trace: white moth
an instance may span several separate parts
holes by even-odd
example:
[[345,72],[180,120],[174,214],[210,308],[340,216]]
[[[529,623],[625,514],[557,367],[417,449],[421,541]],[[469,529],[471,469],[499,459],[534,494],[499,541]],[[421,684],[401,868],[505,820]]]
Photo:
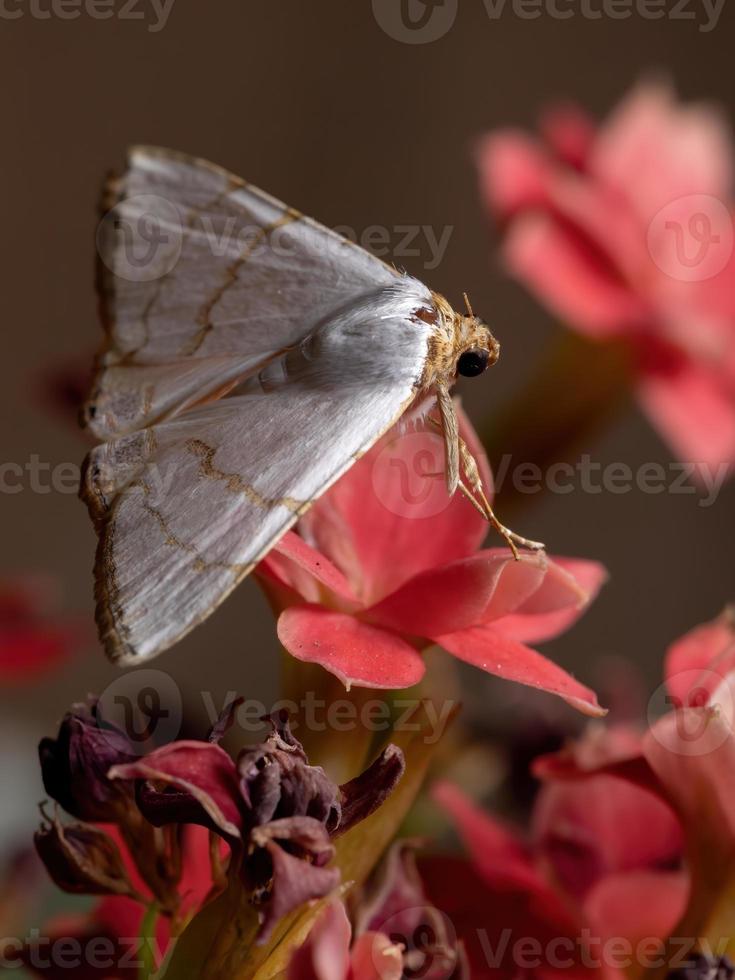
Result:
[[[170,151],[145,147],[132,149],[126,175],[107,184],[105,207],[115,218],[100,225],[102,310],[107,340],[84,416],[86,425],[102,442],[86,458],[81,489],[99,535],[96,571],[97,623],[104,648],[116,662],[135,663],[164,651],[207,617],[289,528],[414,402],[433,397],[445,442],[447,487],[464,493],[512,546],[539,547],[499,525],[485,496],[474,460],[460,438],[449,389],[458,374],[477,375],[498,358],[498,345],[487,327],[471,314],[458,315],[442,297],[353,244],[214,165]],[[130,275],[129,231],[144,221],[168,247],[159,270],[154,250],[144,275]]]

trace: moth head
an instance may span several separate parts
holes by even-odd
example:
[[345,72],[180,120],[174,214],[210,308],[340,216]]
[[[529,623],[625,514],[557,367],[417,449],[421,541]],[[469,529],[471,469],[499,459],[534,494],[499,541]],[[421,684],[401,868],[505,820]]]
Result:
[[429,354],[428,369],[423,380],[426,388],[437,379],[448,386],[452,385],[458,376],[473,377],[480,375],[499,358],[499,345],[486,324],[474,314],[466,297],[467,314],[455,312],[445,298],[439,294],[432,293],[433,309],[419,311],[417,315],[435,329]]
[[468,309],[468,316],[458,315],[458,322],[456,331],[458,354],[456,361],[456,374],[466,377],[474,377],[481,374],[498,360],[499,354],[499,344],[492,334],[488,326],[479,318],[474,315],[465,295],[465,299]]

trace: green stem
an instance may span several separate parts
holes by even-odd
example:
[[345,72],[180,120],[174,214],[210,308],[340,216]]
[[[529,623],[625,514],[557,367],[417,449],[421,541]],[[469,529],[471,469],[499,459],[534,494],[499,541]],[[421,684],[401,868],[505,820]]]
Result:
[[159,908],[157,903],[153,902],[148,907],[141,924],[141,932],[140,936],[141,942],[141,966],[138,980],[148,980],[156,975],[158,970],[155,953],[157,948],[156,935],[156,927],[158,919]]
[[292,727],[296,736],[302,744],[311,764],[322,765],[336,783],[342,783],[352,778],[364,769],[376,736],[376,729],[370,718],[369,702],[387,701],[386,692],[357,687],[347,690],[342,682],[319,665],[303,663],[283,650],[281,691],[285,700],[297,706],[297,711],[292,717]]

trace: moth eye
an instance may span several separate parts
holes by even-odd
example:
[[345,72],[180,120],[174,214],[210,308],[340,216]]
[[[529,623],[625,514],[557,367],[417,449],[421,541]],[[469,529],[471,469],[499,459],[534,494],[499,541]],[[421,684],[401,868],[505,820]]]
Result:
[[457,370],[460,375],[467,377],[474,377],[483,373],[488,366],[489,358],[489,351],[482,349],[470,349],[462,354],[459,358],[457,364]]

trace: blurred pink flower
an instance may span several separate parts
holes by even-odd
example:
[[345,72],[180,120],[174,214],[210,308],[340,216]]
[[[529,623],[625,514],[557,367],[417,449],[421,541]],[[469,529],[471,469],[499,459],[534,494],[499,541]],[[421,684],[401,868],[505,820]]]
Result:
[[578,331],[594,339],[621,338],[629,342],[637,371],[637,392],[643,408],[680,459],[727,470],[735,461],[735,259],[733,245],[733,146],[725,122],[708,106],[681,106],[665,84],[643,84],[637,87],[600,128],[575,107],[560,107],[542,117],[540,141],[514,129],[496,131],[481,142],[478,153],[482,196],[504,229],[503,255],[511,273],[530,287],[543,302]]
[[366,884],[352,892],[350,897],[351,923],[341,902],[333,900],[317,919],[306,940],[292,957],[288,972],[288,980],[400,980],[404,977],[422,977],[426,980],[470,980],[465,954],[447,917],[430,904],[416,866],[414,852],[418,841],[400,840],[395,842]]
[[[577,559],[550,559],[544,553],[524,554],[517,563],[508,549],[480,549],[489,525],[460,494],[449,499],[443,480],[444,451],[442,438],[428,431],[405,431],[395,428],[368,453],[300,520],[297,533],[288,533],[258,568],[260,580],[280,614],[277,627],[280,641],[295,658],[321,665],[349,685],[377,688],[405,688],[420,682],[425,670],[420,650],[433,644],[490,673],[556,694],[588,714],[603,714],[594,693],[525,644],[550,639],[575,623],[606,577],[601,564]],[[486,486],[492,486],[488,463],[467,418],[460,416],[463,436],[480,465]]]
[[[607,731],[571,747],[556,755],[538,759],[534,772],[546,782],[543,794],[555,793],[607,816],[620,845],[605,849],[605,856],[623,855],[625,863],[634,863],[647,854],[654,860],[636,885],[630,867],[604,879],[584,902],[605,929],[636,940],[644,934],[666,936],[676,926],[676,935],[697,937],[702,950],[715,949],[722,936],[735,933],[731,895],[735,886],[735,803],[730,775],[735,769],[735,626],[731,610],[726,610],[720,617],[691,631],[669,647],[666,659],[666,701],[673,706],[642,735],[613,741]],[[566,856],[559,880],[580,881],[578,854]],[[658,800],[675,818],[678,831],[656,816],[651,807]],[[610,790],[597,808],[589,794],[590,786],[601,786],[605,780]],[[635,813],[630,804],[642,793],[648,795],[649,814]],[[682,862],[679,871],[674,869],[678,850]],[[568,830],[570,823],[563,817],[561,826]]]
[[402,947],[391,942],[389,937],[381,933],[368,932],[363,934],[352,944],[352,929],[343,904],[333,900],[320,915],[305,941],[292,957],[287,974],[287,980],[400,980],[404,976]]
[[77,652],[85,641],[93,636],[92,626],[78,617],[57,612],[53,586],[48,581],[39,577],[17,576],[0,581],[0,677],[5,684],[37,680],[38,675],[66,661]]
[[[442,903],[441,908],[454,919],[460,938],[466,938],[463,909],[475,905],[482,913],[474,918],[466,940],[474,975],[482,976],[481,951],[472,935],[484,927],[497,942],[504,927],[513,932],[499,976],[516,977],[518,965],[513,959],[514,942],[531,936],[541,944],[540,964],[531,977],[582,975],[586,968],[584,950],[588,942],[586,963],[597,976],[623,977],[611,960],[605,961],[605,944],[621,937],[634,945],[648,937],[667,938],[687,903],[688,878],[680,868],[683,844],[681,829],[672,809],[648,790],[615,776],[598,772],[570,782],[549,777],[537,796],[527,836],[484,813],[456,787],[446,782],[434,786],[433,797],[451,817],[473,862],[461,895]],[[592,728],[573,751],[597,762],[639,750],[640,738],[634,731],[620,727],[605,731]],[[454,872],[444,873],[435,859],[421,869],[431,896],[439,903],[441,891],[451,896]],[[554,949],[548,944],[562,936]]]

